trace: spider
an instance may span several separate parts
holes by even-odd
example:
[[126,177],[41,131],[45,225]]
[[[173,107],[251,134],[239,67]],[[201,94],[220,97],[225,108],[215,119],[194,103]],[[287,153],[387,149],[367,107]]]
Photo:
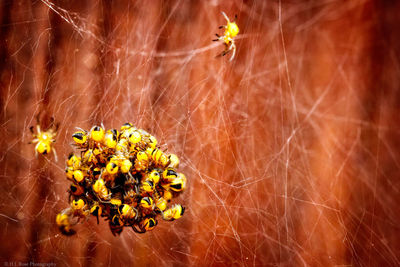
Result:
[[39,120],[37,120],[36,130],[36,134],[34,131],[34,127],[32,125],[30,128],[31,134],[32,132],[33,140],[29,143],[33,143],[36,144],[35,149],[35,154],[37,158],[38,153],[45,155],[50,153],[52,149],[55,157],[55,161],[57,161],[57,156],[56,152],[54,148],[52,148],[52,143],[54,143],[58,128],[59,125],[54,125],[54,118],[52,118],[51,124],[49,128],[42,132],[39,124]]
[[225,28],[224,36],[223,34],[222,36],[216,33],[217,39],[212,40],[215,41],[223,41],[225,46],[225,50],[218,56],[224,56],[230,52],[231,51],[232,51],[232,55],[230,59],[228,60],[230,61],[234,58],[236,51],[236,46],[234,42],[234,38],[239,32],[239,28],[237,24],[235,22],[237,18],[237,14],[232,22],[231,22],[224,12],[221,12],[222,14],[225,18],[227,22],[227,24],[219,27],[219,29]]

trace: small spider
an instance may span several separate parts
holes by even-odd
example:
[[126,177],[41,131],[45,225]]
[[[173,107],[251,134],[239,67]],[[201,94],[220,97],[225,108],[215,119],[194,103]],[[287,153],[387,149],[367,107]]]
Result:
[[225,46],[225,50],[218,56],[224,56],[231,51],[232,51],[232,55],[230,59],[229,58],[230,62],[234,57],[236,52],[236,46],[234,42],[234,38],[239,32],[239,28],[237,24],[235,22],[237,18],[237,14],[232,22],[231,22],[224,12],[221,12],[222,14],[225,18],[227,22],[227,24],[219,27],[219,29],[225,28],[224,36],[223,34],[222,36],[218,34],[215,35],[219,38],[212,40],[215,41],[223,41]]
[[44,155],[49,154],[52,149],[55,157],[55,161],[57,161],[57,156],[56,152],[54,148],[52,148],[52,144],[53,142],[54,144],[56,135],[57,135],[58,125],[54,125],[54,119],[53,117],[50,126],[47,130],[42,132],[39,124],[39,120],[37,118],[36,133],[34,132],[34,128],[32,125],[30,128],[31,134],[32,132],[33,139],[30,143],[36,144],[35,149],[35,154],[37,157],[38,153],[39,153]]

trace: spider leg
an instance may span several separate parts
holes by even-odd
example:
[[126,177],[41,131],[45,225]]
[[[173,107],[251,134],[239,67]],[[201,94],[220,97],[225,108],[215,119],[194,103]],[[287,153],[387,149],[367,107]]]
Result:
[[224,51],[216,55],[215,58],[216,58],[224,56],[225,49]]
[[223,40],[223,36],[222,36],[218,34],[214,34],[219,38],[211,40],[214,41],[218,41]]
[[146,230],[139,230],[135,227],[137,226],[135,225],[136,226],[132,225],[131,226],[134,231],[134,232],[139,233],[141,234],[146,232]]
[[136,195],[139,195],[140,192],[137,184],[136,183],[135,188]]
[[225,47],[225,49],[220,53],[215,56],[215,58],[221,57],[225,55],[227,52],[227,47],[226,43],[224,43]]
[[160,211],[161,215],[161,216],[165,221],[164,216],[164,212],[162,210],[158,209]]
[[225,43],[224,42],[225,48],[225,49],[221,54],[221,56],[225,56],[227,54],[231,51],[231,48],[229,44]]
[[[99,211],[97,208],[96,220],[97,218],[97,224],[99,224],[99,215],[98,211]],[[94,215],[94,213],[91,214]]]
[[224,56],[230,52],[230,50],[224,50],[221,54],[221,56]]
[[224,16],[228,23],[230,22],[230,21],[226,14],[222,11],[223,12],[221,12],[223,16]]
[[232,55],[230,59],[228,60],[231,61],[232,61],[235,55],[236,51],[236,45],[233,43],[232,42],[230,49],[233,50],[232,53]]
[[214,35],[217,36],[217,39],[213,39],[213,42],[217,42],[222,39],[220,38],[223,36],[221,36],[217,33]]
[[39,140],[40,139],[36,138],[27,143],[30,144],[34,144],[39,142]]
[[135,220],[139,219],[138,218],[138,210],[134,208],[132,209],[135,211],[136,215],[135,216]]
[[35,147],[35,156],[37,159],[38,155],[37,149],[39,145],[39,141]]
[[83,132],[85,132],[87,131],[79,127],[74,127],[77,129]]
[[128,172],[128,177],[129,175],[128,179],[129,183],[137,183],[137,182],[130,172]]

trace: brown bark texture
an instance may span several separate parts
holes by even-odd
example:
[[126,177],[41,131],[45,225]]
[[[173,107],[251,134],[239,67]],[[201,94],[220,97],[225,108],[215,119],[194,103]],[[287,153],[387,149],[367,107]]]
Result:
[[[332,0],[278,1],[253,0],[243,1],[187,1],[179,0],[131,1],[3,0],[0,6],[0,265],[11,266],[36,263],[57,266],[322,266],[350,265],[355,266],[399,266],[400,260],[400,65],[400,1],[361,0],[343,1]],[[103,123],[106,128],[116,128],[128,121],[156,136],[163,149],[178,155],[181,161],[180,170],[188,177],[188,189],[176,200],[187,208],[184,217],[173,222],[161,221],[153,231],[140,235],[127,228],[119,237],[114,237],[103,219],[98,226],[94,217],[76,226],[77,234],[70,237],[61,235],[55,223],[56,214],[69,205],[67,189],[70,183],[65,177],[65,158],[73,150],[71,136],[77,126],[89,130],[93,125]],[[56,142],[57,163],[52,155],[36,157],[29,128],[35,125],[39,113],[41,128],[46,128],[53,117],[60,125]],[[225,22],[222,10],[232,19],[236,13],[240,32],[236,39],[237,51],[234,59],[229,61],[230,54],[216,58],[224,49],[223,43],[211,41]]]

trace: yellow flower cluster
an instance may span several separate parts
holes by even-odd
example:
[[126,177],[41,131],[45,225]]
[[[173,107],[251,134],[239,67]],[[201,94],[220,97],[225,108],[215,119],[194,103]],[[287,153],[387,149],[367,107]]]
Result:
[[143,233],[153,229],[157,224],[156,216],[160,215],[165,220],[171,221],[180,218],[186,209],[178,203],[168,207],[169,202],[186,188],[186,179],[185,175],[176,171],[179,164],[179,158],[174,154],[167,154],[158,148],[156,138],[144,130],[135,128],[131,123],[125,123],[119,130],[113,129],[106,131],[103,126],[95,126],[89,131],[80,129],[72,135],[75,144],[80,151],[80,156],[71,153],[67,159],[66,176],[72,183],[69,189],[69,195],[70,207],[57,214],[56,222],[62,233],[66,235],[71,235],[75,233],[71,226],[90,215],[96,216],[99,224],[99,217],[103,217],[109,221],[109,226],[113,235],[120,234],[125,226],[131,227],[136,233]]

